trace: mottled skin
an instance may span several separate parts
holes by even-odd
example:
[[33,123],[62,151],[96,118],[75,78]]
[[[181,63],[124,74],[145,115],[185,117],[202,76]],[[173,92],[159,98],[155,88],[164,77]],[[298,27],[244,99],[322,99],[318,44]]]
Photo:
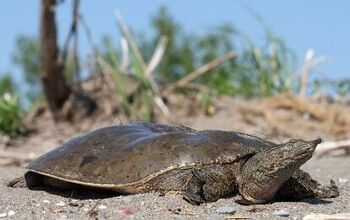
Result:
[[[140,193],[154,191],[165,192],[174,192],[183,195],[184,199],[193,204],[198,204],[215,201],[220,198],[240,194],[242,198],[241,203],[247,204],[264,203],[277,199],[298,200],[311,197],[324,198],[338,197],[339,193],[337,188],[332,180],[330,186],[321,186],[306,173],[298,168],[310,158],[320,140],[309,141],[293,140],[280,145],[252,136],[235,132],[212,130],[197,131],[183,126],[176,126],[146,123],[136,123],[125,125],[106,127],[76,138],[42,156],[28,165],[29,172],[25,176],[25,183],[31,187],[42,184],[62,188],[69,188],[81,185],[112,190],[121,193]],[[9,185],[18,185],[22,181],[15,180]]]

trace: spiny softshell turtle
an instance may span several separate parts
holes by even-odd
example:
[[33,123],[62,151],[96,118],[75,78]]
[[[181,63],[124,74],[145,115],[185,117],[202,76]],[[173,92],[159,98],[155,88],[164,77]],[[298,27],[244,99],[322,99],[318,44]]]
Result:
[[[332,180],[330,186],[322,186],[310,177],[309,174],[298,168],[310,159],[320,139],[311,141],[293,140],[280,145],[246,134],[228,131],[212,130],[203,130],[199,131],[183,126],[166,125],[149,123],[133,123],[124,125],[112,126],[99,129],[73,139],[33,161],[28,166],[29,171],[25,176],[25,182],[30,187],[38,183],[58,187],[69,187],[73,184],[112,190],[125,194],[143,193],[152,191],[165,192],[175,192],[181,194],[188,201],[194,204],[213,201],[239,193],[242,198],[241,202],[250,204],[257,203],[263,203],[276,199],[298,200],[311,197],[324,198],[338,197],[339,191]],[[11,185],[17,185],[16,181]]]

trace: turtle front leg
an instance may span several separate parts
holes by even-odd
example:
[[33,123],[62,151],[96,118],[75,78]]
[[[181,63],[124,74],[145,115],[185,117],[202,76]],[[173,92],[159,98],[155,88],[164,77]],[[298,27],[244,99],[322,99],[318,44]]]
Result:
[[8,182],[7,186],[15,188],[30,188],[30,189],[38,187],[43,185],[43,177],[40,175],[29,171],[24,174],[24,176],[18,177]]
[[26,188],[27,186],[24,176],[20,176],[22,177],[13,178],[15,179],[10,180],[7,184],[8,187],[17,188]]
[[202,203],[206,202],[206,201],[203,188],[205,183],[205,181],[200,178],[200,177],[194,169],[191,173],[190,179],[188,181],[185,186],[183,193],[183,199],[194,205],[198,205]]
[[219,164],[211,167],[199,169],[195,169],[191,171],[191,175],[186,184],[184,184],[184,188],[182,191],[184,199],[192,204],[198,205],[205,202],[214,202],[219,199],[227,197],[237,192],[237,186],[234,174],[234,165],[223,165]]
[[308,198],[334,198],[339,196],[339,190],[332,179],[329,186],[325,186],[320,184],[315,180],[307,173],[301,170],[297,170],[293,175],[288,181],[284,183],[280,190],[276,194],[276,200],[291,200],[296,201]]

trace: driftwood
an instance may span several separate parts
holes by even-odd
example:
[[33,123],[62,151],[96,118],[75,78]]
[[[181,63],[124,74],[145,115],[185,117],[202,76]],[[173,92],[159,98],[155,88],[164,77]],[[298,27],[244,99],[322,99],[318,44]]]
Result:
[[324,142],[318,145],[315,152],[318,156],[323,156],[330,153],[334,153],[337,151],[343,150],[345,154],[350,154],[350,140],[344,140],[340,141],[330,141]]

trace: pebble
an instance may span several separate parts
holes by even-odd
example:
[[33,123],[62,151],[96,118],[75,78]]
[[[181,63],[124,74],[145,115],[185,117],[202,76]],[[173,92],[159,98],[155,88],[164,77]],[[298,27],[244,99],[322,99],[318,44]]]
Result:
[[108,207],[104,205],[100,205],[99,204],[98,209],[103,210],[101,209],[106,209]]
[[8,215],[9,217],[15,215],[15,212],[12,210],[11,210],[7,213],[7,217]]
[[5,211],[4,213],[0,213],[0,218],[4,218],[8,215],[7,214]]
[[348,182],[348,179],[344,178],[340,178],[338,179],[339,183],[344,183]]
[[236,212],[236,208],[235,208],[231,206],[223,206],[218,208],[217,207],[216,212],[219,214],[234,214]]
[[285,210],[281,209],[279,210],[274,212],[273,214],[279,216],[284,217],[288,217],[289,215],[289,213]]
[[73,199],[69,201],[68,204],[68,205],[77,207],[78,206],[84,205],[80,203],[79,202],[79,201],[75,199]]
[[126,203],[129,203],[133,200],[131,198],[127,196],[123,196],[121,199],[122,201]]
[[56,203],[56,206],[62,207],[66,205],[63,201],[58,201],[60,202]]
[[48,200],[43,200],[43,203],[45,203],[49,204],[51,202]]

